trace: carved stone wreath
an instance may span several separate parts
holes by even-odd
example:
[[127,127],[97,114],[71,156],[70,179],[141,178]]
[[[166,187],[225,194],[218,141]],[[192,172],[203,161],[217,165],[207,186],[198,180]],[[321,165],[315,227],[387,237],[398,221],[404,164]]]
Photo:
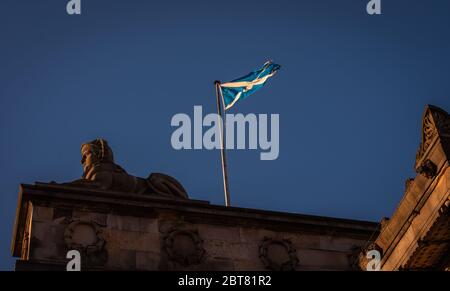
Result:
[[174,229],[168,233],[164,239],[164,248],[168,255],[169,259],[178,263],[183,266],[188,266],[200,263],[204,255],[205,251],[203,247],[203,241],[200,237],[197,231],[193,230],[178,229]]
[[[286,271],[295,270],[298,265],[299,261],[296,253],[296,249],[292,245],[290,241],[286,239],[279,240],[265,237],[259,247],[259,256],[261,260],[267,269],[275,271]],[[282,251],[278,255],[272,250],[270,250],[274,248],[278,248],[278,252]]]
[[88,255],[101,252],[104,248],[105,244],[105,239],[103,238],[102,231],[96,223],[92,221],[79,220],[75,220],[70,223],[66,228],[64,234],[65,243],[68,249],[71,250],[73,249],[83,251]]

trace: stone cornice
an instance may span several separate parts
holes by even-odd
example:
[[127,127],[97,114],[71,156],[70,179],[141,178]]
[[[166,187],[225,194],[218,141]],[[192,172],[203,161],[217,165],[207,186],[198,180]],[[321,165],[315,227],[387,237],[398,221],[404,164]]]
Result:
[[418,174],[414,179],[408,180],[408,186],[402,199],[388,223],[383,228],[375,243],[383,252],[381,265],[383,270],[397,270],[407,266],[407,262],[415,262],[416,260],[412,258],[419,242],[435,225],[438,218],[437,213],[448,198],[449,194],[450,169],[449,164],[450,143],[448,138],[450,133],[450,117],[445,111],[434,106],[428,105],[424,111],[422,123],[422,139],[416,159],[415,168]]
[[15,256],[19,253],[21,237],[19,237],[22,232],[17,230],[22,229],[27,213],[27,208],[22,206],[30,202],[34,205],[51,205],[59,207],[78,207],[84,209],[94,209],[99,212],[114,212],[132,216],[156,216],[158,212],[171,212],[189,222],[206,223],[220,225],[243,225],[251,227],[261,227],[278,230],[301,231],[312,233],[335,233],[363,239],[377,234],[378,223],[337,218],[307,215],[234,207],[226,207],[218,205],[212,205],[205,201],[166,198],[154,196],[77,188],[52,184],[38,183],[34,185],[21,184],[16,219],[15,234],[13,238],[12,251]]

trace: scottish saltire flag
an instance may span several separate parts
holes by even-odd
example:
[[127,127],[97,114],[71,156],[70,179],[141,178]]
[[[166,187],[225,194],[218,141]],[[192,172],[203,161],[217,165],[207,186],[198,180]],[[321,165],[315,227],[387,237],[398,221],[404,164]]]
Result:
[[280,69],[280,65],[272,63],[271,61],[265,63],[261,69],[254,71],[245,76],[229,82],[221,84],[220,85],[225,106],[225,110],[231,108],[237,101],[242,100],[262,88],[268,79],[274,75],[276,71]]

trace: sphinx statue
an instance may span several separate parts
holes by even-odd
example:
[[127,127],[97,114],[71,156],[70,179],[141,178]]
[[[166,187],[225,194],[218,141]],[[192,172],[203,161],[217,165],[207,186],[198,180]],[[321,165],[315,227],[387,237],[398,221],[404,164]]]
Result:
[[174,178],[161,173],[151,173],[148,178],[144,178],[136,177],[127,173],[121,166],[115,164],[114,160],[113,153],[106,140],[102,139],[97,139],[81,145],[81,153],[82,157],[81,162],[83,169],[83,175],[81,179],[65,184],[75,186],[89,187],[98,189],[140,194],[144,194],[166,196],[188,199],[188,195],[182,185]]

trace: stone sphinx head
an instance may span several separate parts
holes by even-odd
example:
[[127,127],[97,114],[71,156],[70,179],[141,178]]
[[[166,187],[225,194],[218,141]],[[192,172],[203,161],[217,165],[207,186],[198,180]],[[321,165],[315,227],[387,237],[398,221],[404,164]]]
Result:
[[93,167],[102,163],[114,163],[113,153],[106,140],[102,139],[96,139],[92,141],[81,145],[81,153],[82,157],[81,162],[83,170],[85,176]]
[[83,173],[82,179],[72,182],[72,184],[83,185],[89,187],[93,187],[105,190],[111,190],[121,192],[169,196],[187,199],[188,197],[186,191],[178,181],[172,177],[161,173],[152,173],[146,178],[137,177],[129,174],[121,167],[114,162],[113,153],[106,140],[102,139],[96,139],[90,142],[82,144],[81,149]]

